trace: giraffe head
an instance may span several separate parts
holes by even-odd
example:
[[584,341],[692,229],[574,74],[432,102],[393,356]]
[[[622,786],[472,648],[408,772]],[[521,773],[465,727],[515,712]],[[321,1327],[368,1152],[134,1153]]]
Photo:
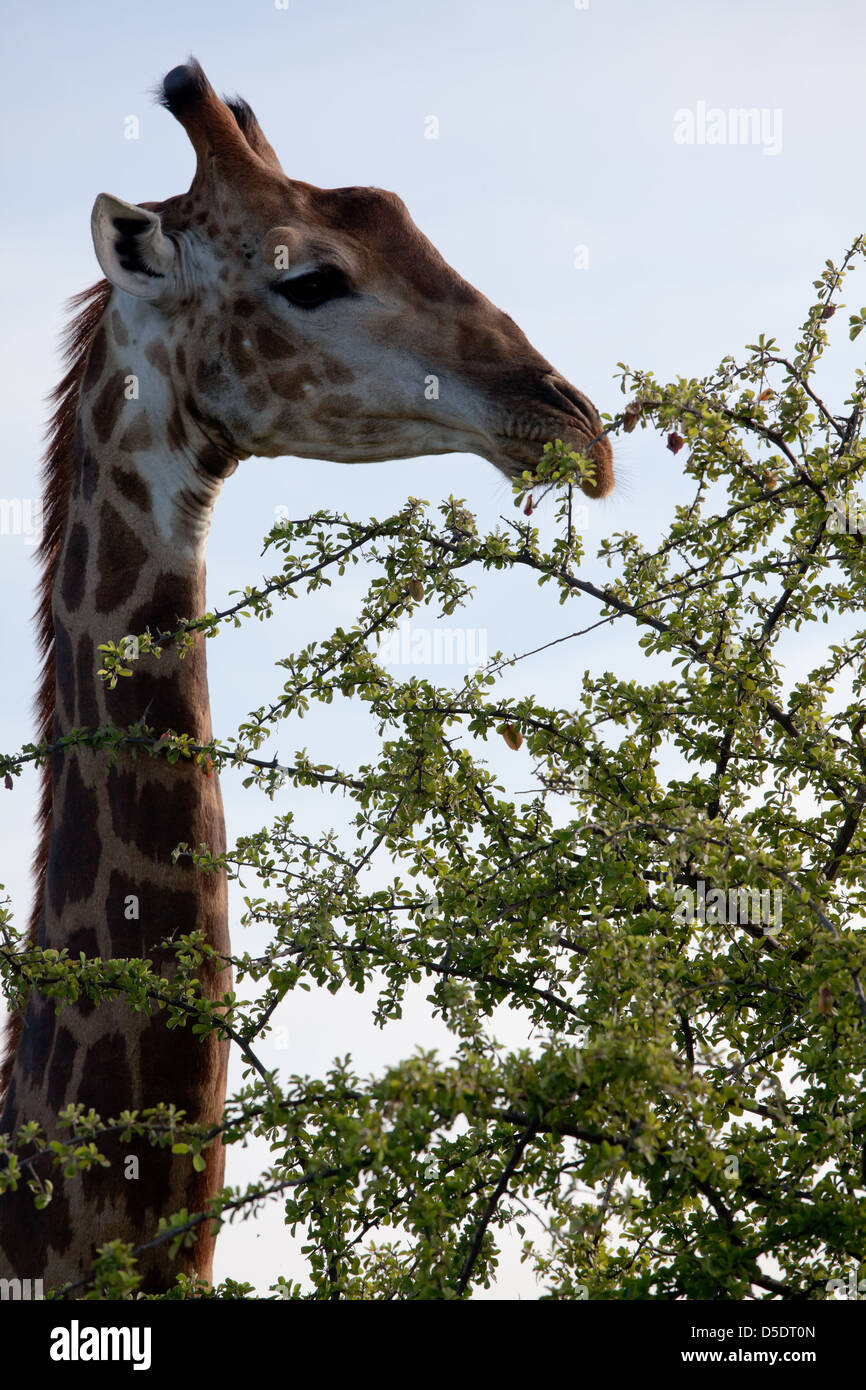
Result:
[[175,432],[210,474],[225,475],[241,457],[291,455],[354,463],[458,451],[481,455],[511,478],[537,463],[545,443],[556,438],[591,455],[596,479],[583,484],[589,496],[602,497],[613,488],[612,452],[596,408],[534,349],[518,326],[451,268],[413,222],[400,198],[388,191],[355,187],[327,190],[287,178],[246,102],[219,100],[197,62],[191,60],[165,77],[160,99],[187,130],[198,160],[190,191],[159,204],[132,205],[103,193],[93,209],[94,245],[104,274],[124,295],[118,298],[124,333],[151,339],[150,364],[169,383],[175,404]]

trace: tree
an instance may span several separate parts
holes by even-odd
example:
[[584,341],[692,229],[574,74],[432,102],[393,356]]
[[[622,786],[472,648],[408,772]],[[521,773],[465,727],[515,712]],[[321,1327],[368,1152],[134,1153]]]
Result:
[[[280,566],[269,580],[176,633],[140,634],[137,660],[154,659],[169,641],[184,646],[336,581],[364,559],[374,573],[355,621],[283,660],[284,688],[252,713],[234,736],[205,747],[144,727],[79,731],[66,743],[138,747],[140,755],[246,767],[248,783],[340,792],[354,804],[352,835],[305,836],[290,813],[236,844],[219,863],[259,885],[247,898],[248,917],[271,928],[265,954],[234,957],[238,983],[251,987],[252,1002],[203,1002],[194,983],[203,948],[193,937],[175,944],[180,968],[169,983],[143,962],[94,962],[22,947],[6,914],[2,970],[12,1004],[34,984],[59,1000],[122,993],[135,1008],[160,1000],[180,1026],[225,1032],[243,1052],[246,1084],[230,1099],[221,1131],[227,1144],[265,1135],[274,1159],[255,1185],[222,1193],[214,1213],[176,1213],[154,1237],[179,1242],[199,1220],[255,1213],[268,1196],[280,1197],[288,1226],[304,1231],[308,1280],[273,1289],[290,1298],[456,1299],[495,1278],[498,1232],[517,1227],[546,1299],[828,1298],[865,1256],[864,863],[866,629],[857,626],[866,574],[857,485],[866,467],[863,370],[838,414],[819,395],[818,374],[843,279],[866,248],[859,237],[838,267],[827,261],[801,335],[790,356],[765,337],[707,377],[667,383],[622,366],[626,407],[609,428],[660,431],[695,487],[652,552],[629,532],[605,540],[593,568],[571,523],[572,482],[591,465],[556,444],[515,490],[528,515],[485,534],[456,498],[433,513],[416,499],[382,522],[321,514],[275,525],[266,544]],[[536,601],[580,608],[561,640],[576,642],[602,623],[629,628],[647,659],[643,682],[587,669],[577,700],[556,709],[500,690],[520,656],[497,657],[452,688],[394,676],[378,658],[376,642],[421,605],[442,616],[458,611],[478,570],[514,571],[541,585]],[[256,1050],[281,1002],[312,983],[369,994],[374,1018],[385,1027],[418,981],[454,1038],[451,1057],[420,1052],[366,1080],[343,1058],[321,1079],[266,1070]],[[144,1115],[67,1114],[69,1142],[49,1145],[31,1128],[2,1148],[0,1187],[26,1180],[39,1207],[51,1198],[51,1172],[94,1164],[106,1125],[199,1154],[210,1138],[165,1107]],[[315,763],[302,751],[288,765],[257,756],[270,735],[313,705],[360,704],[378,737],[378,756],[350,770]],[[499,738],[531,759],[537,789],[509,798],[482,759],[486,742]],[[114,1296],[135,1290],[135,1254],[118,1242],[103,1249],[89,1296]],[[540,494],[555,494],[559,537],[544,550],[529,516]],[[135,679],[135,661],[106,633],[105,679]],[[521,1024],[525,1046],[498,1046],[492,1015],[504,1008]],[[8,780],[47,749],[32,745],[0,765]],[[386,885],[366,889],[361,870],[375,861],[388,868]],[[181,846],[206,874],[216,864],[206,847]],[[808,670],[795,680],[785,670],[792,653],[808,653]],[[214,1293],[242,1297],[250,1286],[229,1282]],[[866,321],[866,308],[848,319],[853,339]],[[182,1280],[172,1297],[196,1292]]]

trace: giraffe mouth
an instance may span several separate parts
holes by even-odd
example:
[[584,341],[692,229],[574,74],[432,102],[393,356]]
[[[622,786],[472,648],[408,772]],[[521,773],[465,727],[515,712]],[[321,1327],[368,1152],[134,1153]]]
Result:
[[533,382],[531,392],[524,390],[516,392],[509,411],[495,437],[505,457],[504,463],[494,460],[511,478],[520,477],[527,468],[534,471],[547,442],[559,439],[570,449],[587,455],[595,466],[595,480],[584,479],[581,486],[583,492],[593,499],[607,496],[614,488],[613,452],[600,415],[592,401],[552,368]]
[[586,453],[596,466],[595,481],[585,480],[581,489],[590,497],[596,499],[606,496],[613,490],[614,484],[612,448],[606,435],[575,429],[574,420],[568,420],[568,428],[537,430],[530,436],[496,435],[497,451],[488,457],[512,482],[521,479],[525,470],[533,471],[541,458],[545,442],[561,439],[566,446],[578,452]]

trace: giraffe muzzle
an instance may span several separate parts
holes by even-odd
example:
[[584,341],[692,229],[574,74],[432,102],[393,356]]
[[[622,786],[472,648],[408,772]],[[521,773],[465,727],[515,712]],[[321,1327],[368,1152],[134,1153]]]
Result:
[[545,444],[558,439],[573,451],[586,454],[595,464],[595,479],[582,482],[583,493],[594,499],[606,497],[614,489],[613,451],[598,411],[588,398],[563,377],[551,370],[532,383],[531,389],[512,400],[505,425],[495,432],[496,453],[491,460],[510,477],[515,478],[536,465],[542,456]]

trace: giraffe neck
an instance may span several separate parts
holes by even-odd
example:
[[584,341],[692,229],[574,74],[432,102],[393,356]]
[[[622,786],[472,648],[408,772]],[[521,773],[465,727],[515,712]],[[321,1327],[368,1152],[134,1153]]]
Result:
[[[77,411],[73,484],[52,595],[56,671],[54,735],[110,722],[122,728],[141,720],[158,732],[170,729],[206,742],[211,736],[204,643],[199,641],[181,661],[169,646],[159,660],[147,656],[110,691],[98,675],[98,643],[150,631],[176,631],[180,620],[205,611],[205,543],[213,504],[230,464],[176,399],[166,347],[150,328],[150,307],[124,297],[124,309],[110,302],[91,346]],[[51,829],[38,939],[40,945],[98,957],[147,957],[160,974],[171,973],[172,953],[157,947],[164,938],[197,931],[224,954],[228,949],[225,875],[204,875],[171,853],[180,841],[218,853],[225,847],[220,785],[197,765],[122,752],[111,769],[99,750],[55,752],[51,767]],[[196,1122],[213,1124],[220,1119],[225,1091],[226,1051],[213,1037],[202,1042],[188,1028],[166,1031],[162,1014],[134,1014],[122,1000],[96,1004],[86,999],[55,1016],[53,1005],[34,994],[28,1002],[3,1119],[4,1129],[29,1118],[52,1130],[58,1110],[73,1101],[92,1107],[104,1118],[170,1101]],[[204,1172],[196,1175],[188,1160],[144,1143],[107,1140],[103,1148],[112,1165],[63,1182],[38,1221],[18,1203],[0,1200],[0,1250],[20,1278],[31,1272],[52,1284],[80,1278],[96,1246],[116,1237],[142,1245],[155,1235],[159,1217],[177,1209],[199,1210],[222,1180],[222,1151],[212,1149]],[[205,1234],[172,1268],[209,1276],[213,1241]],[[162,1287],[169,1276],[165,1245],[142,1266],[147,1288]],[[202,969],[202,984],[211,997],[231,987],[227,972]]]
[[222,485],[214,450],[177,399],[167,347],[156,334],[157,318],[150,306],[123,296],[125,315],[110,302],[91,348],[81,393],[75,432],[75,474],[52,599],[56,649],[55,714],[59,725],[92,727],[105,722],[131,723],[147,711],[147,723],[210,737],[210,720],[204,644],[198,644],[182,662],[170,650],[139,668],[110,692],[98,676],[98,642],[144,631],[176,631],[180,620],[203,612],[205,593],[205,546],[214,503]]

